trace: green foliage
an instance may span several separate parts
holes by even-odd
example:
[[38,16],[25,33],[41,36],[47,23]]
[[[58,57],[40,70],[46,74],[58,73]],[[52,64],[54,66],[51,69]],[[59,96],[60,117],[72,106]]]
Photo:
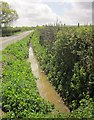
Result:
[[71,112],[72,113],[68,116],[71,118],[94,118],[94,103],[92,99],[93,98],[85,98],[87,99],[82,99],[80,102],[80,107],[77,109]]
[[60,27],[52,26],[48,27],[43,26],[45,27],[38,27],[35,31],[32,37],[32,44],[33,48],[38,60],[39,60],[41,67],[47,75],[47,76],[49,80],[55,87],[55,88],[63,99],[72,112],[68,115],[61,114],[51,115],[51,111],[52,109],[51,105],[43,100],[39,95],[36,85],[35,81],[36,79],[32,74],[31,70],[30,65],[26,60],[28,57],[28,48],[27,46],[30,39],[29,36],[21,41],[20,41],[15,44],[13,44],[6,48],[3,52],[3,63],[2,96],[2,108],[5,113],[7,119],[8,118],[64,118],[81,118],[79,119],[86,118],[93,118],[94,116],[94,93],[93,95],[94,87],[93,88],[94,81],[94,51],[93,53],[94,47],[94,42],[92,34],[92,27],[88,26],[75,27]]
[[2,13],[0,17],[1,17],[0,21],[1,25],[6,26],[10,24],[12,22],[18,19],[18,15],[16,11],[12,9],[11,8],[7,2],[5,2],[1,1],[0,4],[0,10]]
[[2,37],[9,36],[16,34],[20,32],[29,31],[27,30],[32,30],[34,28],[30,27],[2,27]]
[[22,30],[15,28],[15,29],[11,27],[2,27],[2,37],[9,36],[10,36],[17,32],[20,32]]
[[[56,26],[43,26],[45,27],[38,28],[33,35],[32,40],[33,47],[42,68],[45,72],[47,75],[49,80],[55,87],[58,92],[65,102],[69,107],[71,111],[76,109],[80,111],[80,109],[83,109],[83,113],[80,116],[80,117],[84,117],[86,116],[85,114],[90,115],[87,117],[91,117],[92,115],[91,109],[90,114],[88,114],[86,113],[86,109],[90,110],[89,108],[89,104],[88,102],[88,107],[84,109],[85,106],[81,106],[80,101],[87,98],[85,97],[88,96],[94,100],[94,95],[93,93],[94,89],[93,85],[94,85],[94,59],[94,51],[93,53],[94,45],[94,41],[92,33],[92,28],[91,26],[71,27],[65,26],[67,27],[59,27],[58,30]],[[77,115],[76,113],[76,117],[79,117],[79,111]],[[54,34],[54,38],[53,36]],[[48,35],[48,39],[47,37]]]
[[3,62],[2,79],[2,84],[1,82],[2,90],[2,109],[5,113],[5,116],[2,117],[7,118],[38,118],[46,116],[52,109],[52,106],[47,102],[42,99],[39,94],[36,85],[36,78],[34,78],[34,77],[31,70],[30,63],[27,62],[28,54],[28,50],[27,43],[28,43],[30,39],[30,35],[20,41],[7,47],[3,52]]

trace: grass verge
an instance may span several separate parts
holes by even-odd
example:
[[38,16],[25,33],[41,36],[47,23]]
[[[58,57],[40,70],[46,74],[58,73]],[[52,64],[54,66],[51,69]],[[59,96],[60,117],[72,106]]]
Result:
[[2,117],[5,118],[38,118],[43,117],[50,112],[51,112],[52,108],[52,107],[49,103],[44,101],[40,96],[37,89],[35,80],[36,80],[33,75],[30,67],[30,63],[27,62],[28,54],[28,49],[27,45],[28,45],[30,39],[30,35],[27,36],[27,37],[18,42],[14,44],[12,44],[5,48],[5,50],[3,50],[3,55],[2,60],[3,64],[2,77],[2,81],[1,85],[2,89],[2,95],[1,93],[2,99],[1,103],[2,105],[2,109],[5,113],[6,114]]

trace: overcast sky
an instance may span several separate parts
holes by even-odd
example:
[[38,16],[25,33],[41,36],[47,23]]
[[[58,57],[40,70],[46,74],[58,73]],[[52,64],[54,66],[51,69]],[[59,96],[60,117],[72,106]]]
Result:
[[68,24],[77,24],[79,22],[81,24],[88,24],[92,23],[92,1],[94,0],[74,0],[77,2],[75,2],[72,0],[2,0],[8,2],[12,8],[16,10],[19,16],[19,19],[13,24],[16,26],[33,26],[47,24],[53,23],[52,24],[56,23],[57,19],[63,23]]

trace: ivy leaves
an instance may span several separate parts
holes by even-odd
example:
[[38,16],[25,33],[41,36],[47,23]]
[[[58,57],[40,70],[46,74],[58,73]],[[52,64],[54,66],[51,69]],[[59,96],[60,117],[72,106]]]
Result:
[[[90,26],[82,26],[78,28],[78,27],[73,26],[67,27],[69,26],[63,27],[59,27],[59,29],[57,32],[56,27],[57,26],[43,26],[45,27],[38,28],[33,35],[32,39],[32,43],[37,56],[41,66],[47,75],[50,82],[53,84],[60,95],[65,101],[71,110],[75,110],[76,109],[79,111],[77,115],[76,113],[76,117],[80,115],[80,117],[85,117],[85,114],[89,115],[87,113],[88,110],[92,115],[92,109],[90,112],[89,105],[89,100],[86,100],[86,96],[90,95],[89,96],[91,100],[92,97],[94,100],[94,95],[93,93],[94,89],[93,85],[94,77],[94,66],[93,53],[94,55],[93,46],[94,41],[93,43],[92,27]],[[88,103],[88,108],[87,106],[85,110],[84,107],[84,106],[80,104],[80,100],[81,102],[84,98]],[[81,113],[80,112],[82,111],[79,110],[83,110],[85,112]],[[75,116],[75,111],[73,115]],[[91,116],[90,114],[89,118]],[[93,106],[92,104],[92,106],[91,109]],[[52,32],[52,36],[51,34]],[[54,34],[54,38],[53,36]],[[48,35],[48,39],[47,37]],[[86,110],[87,108],[87,112]]]
[[37,89],[35,80],[37,79],[33,76],[30,65],[31,64],[27,62],[28,54],[28,49],[27,44],[29,41],[29,39],[30,35],[28,36],[22,40],[18,42],[7,47],[3,52],[3,64],[4,62],[2,74],[3,75],[2,82],[2,110],[6,113],[4,117],[7,118],[26,118],[39,117],[46,116],[44,115],[48,113],[52,110],[52,106],[49,103],[44,101],[40,96]]

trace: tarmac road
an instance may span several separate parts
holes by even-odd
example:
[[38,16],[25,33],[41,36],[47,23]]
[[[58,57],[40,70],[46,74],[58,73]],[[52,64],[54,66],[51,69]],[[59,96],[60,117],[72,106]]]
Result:
[[20,40],[25,37],[29,34],[31,34],[29,33],[33,31],[34,30],[30,31],[23,32],[19,34],[7,37],[0,37],[0,50],[2,50],[10,44],[14,43],[15,42]]

